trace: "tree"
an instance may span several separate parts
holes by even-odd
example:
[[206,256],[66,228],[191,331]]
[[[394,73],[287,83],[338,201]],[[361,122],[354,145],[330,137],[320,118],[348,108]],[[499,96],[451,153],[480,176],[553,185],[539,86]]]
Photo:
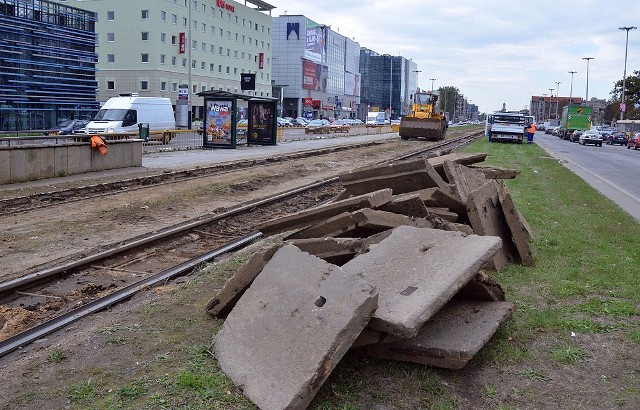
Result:
[[[636,108],[636,104],[640,101],[640,70],[635,70],[632,75],[626,78],[625,95],[625,102],[626,106],[625,117],[627,119],[640,119],[640,109]],[[615,118],[619,118],[620,108],[619,109],[620,100],[622,95],[623,79],[621,79],[614,84],[614,88],[610,93],[613,97],[613,99],[605,111],[605,117],[608,117],[607,113],[611,113]]]
[[442,109],[446,114],[448,120],[454,120],[455,106],[459,93],[458,87],[450,86],[446,86],[444,87],[440,87],[438,90],[440,94],[440,105]]

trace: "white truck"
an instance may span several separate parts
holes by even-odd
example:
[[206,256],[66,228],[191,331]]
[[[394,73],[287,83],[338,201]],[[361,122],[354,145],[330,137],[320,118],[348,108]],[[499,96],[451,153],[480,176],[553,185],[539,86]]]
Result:
[[487,115],[487,121],[485,127],[485,134],[491,142],[498,141],[510,141],[518,143],[522,143],[528,125],[526,116],[517,112],[495,112],[497,113]]
[[104,103],[96,115],[86,126],[86,134],[106,134],[136,132],[140,131],[139,124],[148,125],[150,139],[160,141],[166,145],[174,135],[173,131],[176,129],[175,116],[170,98],[150,97],[141,97],[134,93],[132,94],[121,94],[117,97],[112,97]]
[[383,112],[368,112],[366,122],[366,126],[377,126],[384,125],[385,123],[385,113]]

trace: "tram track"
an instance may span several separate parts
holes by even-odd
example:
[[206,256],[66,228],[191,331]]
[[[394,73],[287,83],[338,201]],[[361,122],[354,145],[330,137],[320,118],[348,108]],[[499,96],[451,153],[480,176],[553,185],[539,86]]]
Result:
[[[246,238],[257,238],[261,235],[255,232],[252,227],[264,221],[312,207],[332,198],[341,190],[338,177],[332,177],[260,200],[247,203],[228,211],[223,210],[210,216],[178,225],[118,244],[112,248],[53,267],[26,275],[0,284],[0,305],[8,309],[20,309],[33,314],[29,329],[11,335],[0,343],[0,357],[41,337],[43,332],[52,332],[69,323],[70,318],[75,320],[127,298],[135,293],[152,285],[146,283],[169,272],[175,272],[178,266],[195,266],[203,261],[202,256],[210,254],[212,249],[230,249],[232,243],[245,243]],[[422,156],[432,156],[465,144],[479,136],[473,134],[430,145],[405,155],[381,163]],[[112,302],[113,294],[127,294]],[[178,269],[181,273],[169,274],[169,279],[186,272]]]

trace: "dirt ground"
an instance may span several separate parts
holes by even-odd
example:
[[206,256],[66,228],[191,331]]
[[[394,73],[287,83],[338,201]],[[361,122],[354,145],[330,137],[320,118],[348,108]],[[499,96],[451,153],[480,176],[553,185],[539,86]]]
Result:
[[[96,404],[117,393],[120,401],[112,401],[107,408],[204,408],[172,398],[181,396],[167,380],[182,367],[195,367],[194,345],[205,349],[222,322],[205,315],[204,306],[237,265],[231,256],[227,263],[152,289],[110,310],[79,321],[56,333],[0,359],[0,378],[3,387],[0,402],[1,409],[64,409],[105,408]],[[199,178],[177,184],[170,184],[7,216],[0,216],[0,257],[2,261],[2,280],[54,261],[67,259],[80,252],[85,253],[151,231],[297,186],[415,150],[416,146],[393,142],[376,147],[333,154],[239,171],[218,176]],[[594,359],[572,367],[539,363],[545,368],[529,371],[508,363],[496,366],[490,345],[478,361],[459,372],[435,370],[426,367],[363,359],[348,354],[322,388],[315,402],[338,403],[344,396],[363,403],[375,403],[375,409],[456,408],[576,408],[639,408],[624,393],[616,403],[618,393],[615,378],[639,378],[640,368],[628,371],[626,360],[609,347],[622,342],[616,334],[589,335]],[[253,408],[227,380],[221,389],[227,391],[228,399],[222,408]],[[133,392],[140,381],[147,390],[156,390],[155,399],[139,404]],[[555,342],[540,334],[534,343],[551,345]],[[214,361],[210,359],[204,363],[213,366]],[[319,408],[336,408],[315,404]],[[393,382],[402,379],[402,385]]]

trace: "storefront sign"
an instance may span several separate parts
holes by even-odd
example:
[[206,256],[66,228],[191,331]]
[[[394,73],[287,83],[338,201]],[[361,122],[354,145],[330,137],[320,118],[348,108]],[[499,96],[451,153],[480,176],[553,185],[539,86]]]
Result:
[[231,12],[234,12],[235,10],[234,6],[225,2],[224,0],[216,0],[216,4],[217,6],[225,9]]
[[184,32],[180,32],[179,35],[179,54],[184,54],[185,52],[185,50],[186,36]]

